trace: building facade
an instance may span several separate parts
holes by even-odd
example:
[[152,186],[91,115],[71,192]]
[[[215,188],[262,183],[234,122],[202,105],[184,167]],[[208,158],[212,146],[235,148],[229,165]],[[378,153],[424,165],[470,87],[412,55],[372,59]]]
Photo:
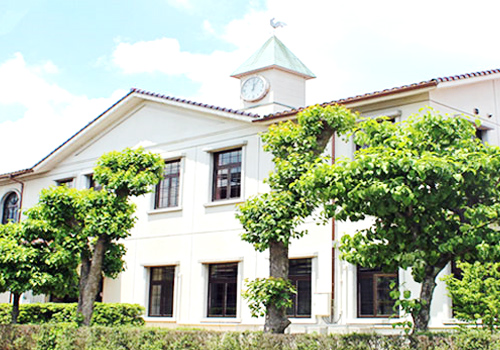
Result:
[[[150,194],[135,199],[138,220],[129,237],[124,242],[127,249],[126,270],[117,279],[103,279],[103,302],[137,303],[145,306],[147,324],[162,326],[189,326],[219,329],[261,329],[265,319],[252,317],[241,295],[245,280],[268,276],[268,252],[257,253],[250,244],[241,240],[242,227],[235,218],[236,206],[250,197],[269,190],[264,180],[272,169],[271,156],[263,151],[260,136],[273,123],[293,118],[305,103],[305,83],[315,76],[275,37],[271,37],[256,54],[235,71],[233,76],[241,80],[242,110],[232,110],[134,89],[33,167],[0,176],[0,197],[3,223],[22,218],[21,212],[35,204],[41,189],[62,184],[79,188],[93,187],[92,170],[98,158],[108,151],[141,146],[162,156],[165,161],[165,177]],[[290,279],[299,291],[289,312],[292,322],[290,332],[338,332],[368,330],[392,332],[391,324],[401,320],[392,316],[391,302],[387,298],[388,286],[394,279],[417,294],[419,289],[408,271],[396,271],[390,275],[375,269],[363,269],[339,260],[336,245],[342,235],[352,233],[370,221],[362,223],[337,222],[319,227],[311,220],[304,224],[310,233],[290,245]],[[481,120],[478,136],[488,143],[499,145],[500,70],[493,70],[464,75],[442,78],[330,102],[342,104],[368,117],[386,116],[399,121],[427,106],[452,116],[464,114]],[[440,282],[436,289],[431,311],[430,328],[439,329],[454,325],[450,300],[447,296],[444,284]],[[354,143],[334,138],[326,151],[336,157],[353,157]],[[24,302],[43,300],[26,294]]]

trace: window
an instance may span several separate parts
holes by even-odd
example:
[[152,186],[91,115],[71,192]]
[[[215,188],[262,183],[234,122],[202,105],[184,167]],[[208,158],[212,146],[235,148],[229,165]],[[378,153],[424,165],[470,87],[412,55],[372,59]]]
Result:
[[293,304],[291,308],[287,309],[287,315],[291,317],[311,317],[311,259],[294,259],[289,261],[289,273],[288,277],[292,284],[296,289],[297,293],[293,297]]
[[208,302],[208,317],[236,317],[237,291],[237,279],[238,263],[226,263],[224,264],[213,264],[209,265]]
[[87,188],[92,188],[96,191],[100,191],[103,189],[101,185],[95,181],[93,174],[91,174],[86,176],[87,180]]
[[7,194],[4,200],[2,212],[2,225],[10,222],[18,222],[19,218],[19,211],[20,203],[18,194],[15,192],[11,192]]
[[236,149],[214,153],[213,193],[211,198],[214,200],[219,200],[235,198],[239,198],[241,194],[241,171],[242,149]]
[[391,290],[390,286],[392,282],[396,282],[396,289],[398,284],[398,278],[397,273],[385,273],[379,268],[370,268],[358,267],[357,271],[358,291],[357,289],[358,299],[358,317],[380,317],[397,316],[397,313],[393,309],[395,302],[395,300],[391,298],[389,294]]
[[173,161],[167,161],[165,164],[163,178],[160,182],[156,187],[155,196],[155,209],[173,207],[179,206],[180,172],[180,160],[175,160]]
[[73,188],[74,184],[74,179],[72,178],[67,178],[69,179],[56,180],[57,186],[65,186],[69,188]]
[[150,270],[149,306],[148,316],[173,317],[173,303],[175,271],[175,266],[164,266],[162,267],[152,267]]

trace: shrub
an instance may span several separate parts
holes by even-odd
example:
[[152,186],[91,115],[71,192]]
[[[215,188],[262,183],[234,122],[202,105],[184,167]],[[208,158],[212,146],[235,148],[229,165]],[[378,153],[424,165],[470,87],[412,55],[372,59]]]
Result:
[[123,350],[127,349],[140,350],[179,350],[183,349],[200,350],[319,350],[327,349],[348,350],[500,350],[500,335],[484,330],[467,330],[456,333],[420,335],[412,339],[408,336],[391,336],[376,334],[336,334],[332,335],[310,334],[265,334],[261,332],[180,331],[165,329],[142,327],[112,327],[96,326],[79,328],[74,324],[59,324],[0,326],[0,350]]
[[[35,303],[33,304],[21,304],[18,322],[20,324],[70,323],[77,324],[76,315],[77,303]],[[135,304],[111,303],[96,303],[92,323],[93,325],[114,326],[120,326],[124,325],[135,326],[145,325],[142,316],[145,310],[142,306]],[[11,320],[11,315],[12,305],[8,304],[0,304],[0,324],[8,324]]]
[[463,321],[486,327],[492,330],[500,326],[500,263],[486,263],[476,262],[472,264],[464,262],[458,262],[457,267],[462,270],[462,276],[459,280],[450,275],[444,277],[449,292],[453,302],[453,308],[456,318]]

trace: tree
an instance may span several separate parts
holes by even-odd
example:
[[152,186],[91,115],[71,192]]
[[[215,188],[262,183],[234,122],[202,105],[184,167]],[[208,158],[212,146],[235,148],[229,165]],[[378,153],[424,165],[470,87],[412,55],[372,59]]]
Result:
[[[255,249],[262,252],[269,248],[270,264],[270,278],[261,278],[250,283],[246,296],[250,301],[252,316],[266,315],[265,332],[282,333],[290,323],[286,315],[286,308],[291,304],[290,295],[293,291],[288,281],[288,248],[291,240],[302,236],[307,232],[297,229],[318,205],[317,198],[299,190],[295,185],[302,175],[317,163],[326,162],[326,158],[321,155],[331,137],[335,132],[342,134],[351,129],[355,121],[355,115],[342,106],[335,105],[326,107],[314,106],[307,109],[297,115],[297,123],[290,121],[271,126],[262,137],[265,143],[264,150],[272,153],[275,169],[266,180],[272,191],[252,198],[240,206],[237,216],[245,230],[241,239],[254,245]],[[283,302],[283,297],[287,297],[288,302]],[[265,312],[260,309],[266,307]]]
[[452,275],[448,275],[444,278],[453,303],[453,310],[456,318],[463,321],[470,322],[474,322],[477,326],[481,325],[491,330],[497,329],[500,324],[500,263],[496,263],[490,262],[486,263],[480,262],[469,263],[463,262],[458,262],[457,266],[461,271],[461,278],[456,278]]
[[414,280],[421,284],[420,297],[402,304],[413,318],[414,327],[418,331],[425,331],[428,327],[430,307],[437,276],[448,263],[457,259],[468,261],[490,258],[499,254],[500,232],[497,225],[500,215],[500,148],[481,143],[475,136],[475,125],[462,117],[443,117],[428,110],[424,115],[412,117],[403,122],[395,123],[367,120],[360,123],[354,137],[356,144],[366,146],[356,153],[353,160],[338,161],[333,165],[323,165],[304,177],[301,183],[305,190],[321,198],[325,207],[325,216],[343,220],[359,221],[371,216],[375,221],[373,225],[352,235],[343,236],[340,248],[344,259],[353,264],[369,267],[382,267],[387,270],[410,269]]
[[26,240],[27,227],[22,223],[8,223],[0,226],[0,292],[10,291],[13,296],[12,323],[16,324],[19,313],[19,304],[21,294],[31,290],[35,294],[50,293],[56,295],[61,295],[68,292],[66,288],[75,277],[76,266],[70,264],[72,258],[68,252],[60,250],[56,247],[39,240]]
[[[97,295],[100,282],[103,276],[114,277],[123,270],[125,249],[120,240],[129,236],[129,232],[135,222],[135,205],[130,202],[129,198],[147,193],[161,179],[164,163],[160,156],[146,152],[142,149],[126,149],[121,152],[110,152],[100,158],[94,171],[94,178],[104,188],[100,192],[93,189],[78,190],[61,186],[42,190],[38,204],[27,212],[31,230],[32,239],[40,239],[60,247],[64,250],[72,253],[73,258],[72,265],[80,265],[78,311],[83,315],[83,325],[90,325],[95,299]],[[49,226],[49,230],[43,228]]]

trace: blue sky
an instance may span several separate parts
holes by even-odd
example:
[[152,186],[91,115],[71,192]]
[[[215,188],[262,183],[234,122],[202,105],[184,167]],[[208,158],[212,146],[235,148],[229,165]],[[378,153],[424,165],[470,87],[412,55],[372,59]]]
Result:
[[0,173],[30,167],[49,152],[134,87],[223,106],[238,107],[238,81],[228,76],[274,33],[268,23],[273,16],[288,25],[275,33],[319,78],[308,81],[307,104],[323,102],[438,77],[500,67],[499,22],[497,18],[500,8],[496,1],[426,0],[415,2],[392,0],[324,1],[316,0],[217,0],[95,0],[80,1],[58,0],[0,0]]

